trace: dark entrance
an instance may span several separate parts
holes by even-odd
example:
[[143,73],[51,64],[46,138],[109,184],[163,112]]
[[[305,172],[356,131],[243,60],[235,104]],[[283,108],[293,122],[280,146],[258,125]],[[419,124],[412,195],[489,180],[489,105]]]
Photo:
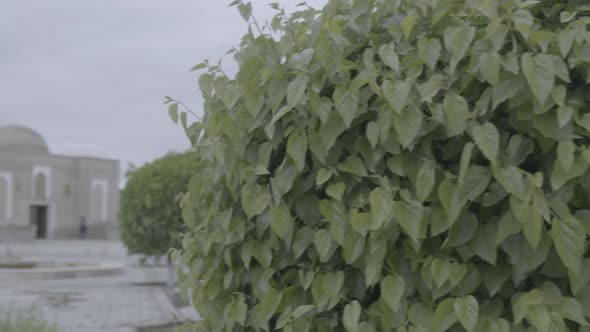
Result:
[[36,237],[41,239],[47,237],[47,227],[48,207],[40,205],[32,205],[30,209],[31,224],[36,225]]

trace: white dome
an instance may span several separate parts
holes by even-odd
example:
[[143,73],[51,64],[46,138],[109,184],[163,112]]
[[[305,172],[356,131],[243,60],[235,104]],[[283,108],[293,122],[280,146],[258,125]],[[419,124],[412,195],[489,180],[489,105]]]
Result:
[[22,151],[44,153],[49,153],[48,147],[42,136],[33,130],[29,128],[17,126],[4,126],[0,128],[0,149],[6,149],[18,151]]

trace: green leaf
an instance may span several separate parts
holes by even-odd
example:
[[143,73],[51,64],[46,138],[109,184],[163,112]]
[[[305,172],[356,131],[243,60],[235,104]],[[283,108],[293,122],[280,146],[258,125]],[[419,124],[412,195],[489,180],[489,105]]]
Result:
[[202,74],[199,78],[199,86],[202,93],[205,97],[211,97],[213,93],[213,88],[214,84],[213,79],[211,74],[205,73],[207,74]]
[[315,51],[311,48],[307,48],[302,51],[294,54],[289,58],[288,65],[290,68],[302,71],[306,71],[311,61]]
[[479,306],[477,300],[472,296],[470,295],[463,298],[457,298],[453,305],[454,311],[457,316],[459,321],[464,328],[469,332],[474,331],[478,319],[479,313]]
[[316,185],[318,185],[318,186],[323,184],[329,180],[333,174],[333,170],[324,168],[320,169],[319,169],[316,175]]
[[327,229],[322,229],[315,233],[314,240],[314,244],[318,252],[321,262],[325,262],[331,257],[332,253],[335,248],[336,244],[329,232]]
[[241,195],[242,207],[248,219],[250,219],[259,214],[263,212],[270,203],[270,194],[267,188],[260,185],[254,185],[244,184],[241,190]]
[[328,273],[324,275],[322,282],[322,289],[330,298],[335,299],[339,298],[340,293],[344,282],[344,274],[341,270],[336,272]]
[[[512,20],[517,31],[522,32],[520,33],[527,34],[530,30],[530,29],[533,24],[534,18],[530,12],[525,10],[520,9],[512,12]],[[533,0],[531,1],[531,3],[537,3]]]
[[569,53],[571,49],[574,42],[575,34],[570,30],[564,30],[559,33],[558,38],[558,42],[561,55],[565,58]]
[[567,65],[564,60],[560,57],[558,56],[552,55],[550,56],[553,60],[554,68],[556,77],[557,77],[564,81],[565,82],[570,83],[571,79],[569,74],[569,70]]
[[207,64],[203,62],[201,63],[200,63],[194,66],[189,70],[191,71],[196,71],[207,67]]
[[352,213],[350,223],[353,229],[362,236],[365,236],[369,230],[371,226],[370,214],[365,212],[360,212],[362,213]]
[[414,26],[416,25],[417,21],[416,17],[412,16],[413,15],[408,15],[402,20],[401,25],[402,30],[407,41],[408,40],[409,40],[411,32]]
[[328,121],[332,110],[333,104],[329,98],[325,97],[320,98],[318,94],[311,93],[309,97],[310,106],[313,111],[318,117],[324,126]]
[[406,108],[401,114],[392,113],[393,126],[399,137],[400,142],[403,147],[406,148],[412,145],[414,141],[421,129],[424,117],[421,110],[416,107]]
[[405,293],[405,280],[401,276],[397,275],[390,276],[385,277],[381,282],[381,296],[384,302],[395,312],[397,312],[399,308]]
[[359,97],[358,90],[353,89],[349,87],[337,87],[334,91],[333,98],[335,107],[338,112],[343,120],[346,127],[350,127],[353,121],[357,114],[358,107],[359,101]]
[[275,313],[282,299],[283,293],[273,288],[269,288],[262,297],[261,301],[255,314],[255,319],[259,324],[266,324],[272,317]]
[[496,240],[496,245],[500,244],[507,238],[511,235],[518,234],[522,229],[522,227],[518,220],[516,219],[510,211],[507,211],[504,215],[500,220],[497,231]]
[[289,308],[283,310],[278,317],[275,324],[275,328],[278,329],[282,329],[291,319],[292,314],[290,306]]
[[397,53],[395,51],[395,45],[392,41],[392,43],[382,45],[379,49],[379,56],[385,65],[389,66],[391,68],[395,71],[399,71],[400,66],[399,61],[399,57]]
[[473,139],[486,158],[494,165],[497,161],[500,141],[500,137],[499,133],[494,124],[488,122],[480,126],[475,126],[472,130]]
[[379,136],[379,128],[377,122],[373,121],[367,124],[366,133],[367,138],[372,147],[375,148],[378,142]]
[[368,176],[366,168],[362,159],[355,155],[351,155],[342,163],[340,163],[337,167],[339,170],[359,176],[364,177]]
[[241,91],[238,88],[235,82],[230,83],[226,82],[222,89],[221,84],[217,84],[215,89],[217,95],[218,93],[220,98],[223,103],[224,103],[225,107],[229,110],[233,109],[239,99]]
[[292,248],[295,258],[299,258],[314,240],[315,230],[312,229],[306,226],[305,226],[296,231],[295,238],[293,242]]
[[423,217],[423,207],[420,203],[412,202],[397,201],[393,203],[393,207],[394,215],[400,225],[402,229],[413,241],[417,242],[422,234],[423,227],[425,227]]
[[470,247],[474,254],[480,257],[492,265],[496,265],[497,255],[496,241],[497,228],[494,223],[489,223],[479,227],[478,233],[475,239],[470,243]]
[[492,51],[493,52],[484,53],[480,56],[479,61],[480,67],[480,71],[485,80],[492,85],[498,83],[500,76],[500,57],[497,53]]
[[443,36],[445,46],[452,54],[454,59],[457,61],[461,60],[466,54],[473,39],[475,35],[475,28],[471,27],[463,26],[458,26],[456,27],[449,27],[444,31]]
[[292,317],[296,319],[304,315],[312,310],[316,308],[316,306],[314,305],[301,305],[294,310],[292,314]]
[[174,103],[169,106],[168,111],[170,119],[176,124],[178,123],[178,116],[179,118],[178,111],[178,104],[176,103]]
[[557,157],[564,171],[569,171],[572,167],[574,163],[575,157],[576,145],[571,141],[563,141],[558,143],[557,150]]
[[482,275],[483,281],[489,293],[490,297],[495,296],[500,290],[504,284],[510,277],[512,273],[512,269],[508,267],[491,267],[483,271]]
[[241,295],[232,307],[231,315],[233,320],[242,326],[245,326],[247,315],[248,306],[245,302],[245,296]]
[[562,105],[564,106],[559,106],[557,109],[557,123],[559,126],[559,128],[561,128],[567,124],[572,118],[576,110],[572,107],[567,105]]
[[518,219],[523,227],[525,236],[531,247],[536,248],[539,244],[544,229],[542,216],[536,211],[535,207],[511,195],[510,200],[510,206],[512,210],[512,214]]
[[521,65],[528,84],[534,95],[541,104],[544,104],[551,91],[553,88],[555,77],[555,69],[553,60],[550,55],[538,54],[534,56],[530,53],[524,53],[521,58]]
[[524,85],[524,81],[519,74],[517,77],[512,75],[503,73],[501,76],[500,80],[493,88],[493,98],[492,108],[495,109],[498,105],[507,100],[516,96]]
[[430,236],[432,237],[440,234],[448,230],[449,227],[451,226],[442,207],[437,207],[432,209],[431,217],[429,223],[430,221]]
[[326,194],[335,199],[339,201],[341,200],[343,195],[346,188],[345,184],[342,182],[336,182],[338,183],[330,184],[326,189]]
[[565,297],[556,309],[556,311],[560,314],[565,318],[578,323],[581,325],[588,325],[588,322],[585,317],[584,310],[582,306],[578,300],[574,298],[570,297]]
[[462,185],[464,181],[469,165],[471,161],[471,158],[474,145],[474,144],[469,142],[464,145],[463,150],[461,156],[459,173],[458,180],[459,185]]
[[478,227],[478,222],[476,216],[472,213],[468,212],[466,213],[462,213],[456,222],[451,226],[450,230],[446,239],[443,243],[443,247],[447,248],[452,247],[457,247],[462,245],[472,240],[476,236]]
[[292,111],[292,108],[291,108],[286,105],[282,107],[276,112],[267,126],[268,128],[272,127],[284,116],[288,113]]
[[581,158],[576,158],[571,168],[567,171],[563,169],[562,164],[559,160],[555,160],[550,178],[551,186],[552,190],[557,190],[564,186],[569,180],[582,176],[588,168],[588,163]]
[[290,164],[287,167],[281,168],[275,171],[275,175],[271,180],[271,186],[274,198],[280,198],[292,189],[295,179],[297,175],[297,171],[294,165]]
[[493,21],[494,20],[498,17],[498,3],[494,0],[475,0],[474,3],[475,7],[485,16],[489,19]]
[[307,146],[307,137],[305,133],[300,131],[297,131],[292,133],[289,137],[287,144],[287,154],[290,156],[298,170],[301,171],[305,168],[306,160]]
[[287,99],[288,107],[291,108],[301,103],[304,98],[307,85],[307,80],[306,76],[302,75],[298,75],[288,86],[287,91]]
[[440,303],[437,307],[432,317],[428,323],[427,328],[427,332],[443,332],[448,330],[454,323],[458,321],[458,318],[455,312],[454,307],[455,299],[451,298],[447,298]]
[[564,218],[554,218],[552,224],[553,226],[550,232],[552,238],[557,252],[565,266],[575,275],[579,272],[585,250],[585,242],[586,236],[583,224],[573,216],[569,215]]
[[524,180],[524,177],[519,168],[515,166],[508,166],[504,167],[493,167],[492,169],[494,177],[500,184],[504,188],[506,192],[513,194],[522,200],[525,200],[527,197],[527,187]]
[[551,319],[550,314],[545,305],[533,305],[528,307],[527,315],[527,319],[536,330],[540,332],[548,332],[552,331],[551,327]]
[[423,203],[428,197],[432,191],[434,187],[435,181],[435,166],[433,162],[426,159],[422,164],[418,172],[416,183],[416,195],[419,202]]
[[468,167],[463,184],[459,187],[460,193],[456,199],[460,199],[454,203],[465,204],[465,200],[474,201],[486,190],[491,178],[491,176],[488,169],[484,167],[476,165],[472,165]]
[[357,234],[358,233],[347,231],[344,237],[341,250],[343,258],[347,264],[352,264],[362,255],[365,248],[365,237]]
[[408,96],[411,89],[411,85],[404,81],[398,81],[394,83],[386,79],[383,83],[382,88],[384,96],[397,113],[402,113],[402,111],[407,104]]
[[434,281],[437,288],[441,288],[448,279],[449,279],[451,270],[451,264],[449,264],[448,260],[436,257],[438,258],[434,258],[430,266],[431,270],[432,277]]
[[463,208],[466,203],[466,200],[461,193],[460,188],[453,184],[450,179],[444,179],[439,185],[438,196],[447,217],[448,224],[451,225],[456,221]]
[[392,220],[393,216],[393,198],[392,193],[381,188],[376,188],[370,193],[369,199],[371,210],[371,230],[378,230],[388,221]]
[[418,40],[417,47],[418,51],[418,55],[426,64],[429,68],[434,69],[439,58],[442,47],[439,40],[435,38],[430,39],[423,37]]
[[487,322],[487,329],[483,331],[490,332],[510,332],[510,325],[506,319],[498,318],[500,319],[489,319]]
[[445,97],[443,104],[443,110],[445,114],[447,123],[447,136],[453,136],[458,135],[463,133],[465,129],[467,120],[470,116],[468,109],[468,105],[466,100],[461,96],[455,93],[448,93]]
[[269,211],[270,219],[270,224],[272,229],[280,238],[284,240],[290,232],[293,226],[293,222],[291,214],[288,207],[284,204],[280,204],[271,207]]
[[[332,148],[339,136],[346,128],[343,122],[340,118],[335,112],[331,112],[326,123],[320,130],[320,134],[322,143],[326,151]],[[327,154],[327,152],[324,153]]]
[[443,87],[443,83],[445,79],[444,75],[438,74],[433,74],[427,82],[422,84],[418,84],[417,88],[419,92],[421,97],[421,101],[430,101],[439,91]]
[[512,312],[514,319],[514,324],[518,324],[523,320],[527,313],[528,309],[528,305],[525,304],[521,302],[520,301],[521,294],[516,294],[511,300]]
[[240,14],[245,21],[247,21],[250,19],[252,11],[252,6],[250,2],[249,2],[246,4],[240,2],[238,5],[238,9]]
[[342,319],[343,325],[347,331],[352,332],[357,331],[357,326],[359,322],[361,314],[361,307],[358,301],[355,300],[346,305],[344,309]]
[[571,12],[566,11],[562,11],[560,14],[560,21],[561,23],[565,23],[569,22],[575,18],[577,14],[577,11]]
[[561,106],[565,105],[567,90],[563,85],[557,85],[552,89],[551,94],[551,96],[557,105]]

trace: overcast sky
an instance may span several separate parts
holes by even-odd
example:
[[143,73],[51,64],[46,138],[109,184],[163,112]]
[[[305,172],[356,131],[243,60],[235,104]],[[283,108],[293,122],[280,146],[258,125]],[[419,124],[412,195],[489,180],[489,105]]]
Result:
[[[201,101],[197,87],[198,74],[189,71],[190,67],[204,59],[218,60],[233,46],[238,44],[247,27],[236,8],[227,8],[230,0],[0,0],[0,126],[14,124],[33,128],[44,136],[52,153],[106,157],[120,160],[123,171],[130,162],[139,166],[172,150],[182,151],[189,147],[181,128],[172,124],[162,103],[166,94],[183,101],[196,111],[201,112]],[[254,13],[260,22],[269,19],[273,13],[268,4],[274,1],[253,0]],[[290,9],[303,0],[278,0],[280,4]],[[232,57],[224,57],[225,67],[229,72],[236,69]],[[307,0],[312,6],[321,7],[327,0]]]

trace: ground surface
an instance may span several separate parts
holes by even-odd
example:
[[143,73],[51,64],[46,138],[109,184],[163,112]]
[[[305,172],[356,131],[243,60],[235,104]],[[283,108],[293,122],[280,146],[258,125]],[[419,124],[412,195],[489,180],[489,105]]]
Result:
[[65,332],[130,332],[141,326],[156,325],[174,321],[173,314],[179,314],[168,298],[164,287],[151,284],[155,281],[165,281],[167,272],[164,268],[154,269],[139,268],[135,265],[136,261],[127,257],[126,250],[120,243],[111,241],[36,241],[28,244],[0,244],[0,257],[16,257],[28,260],[81,260],[87,262],[107,262],[124,263],[126,267],[122,275],[112,276],[42,280],[20,280],[0,279],[0,308],[9,308],[13,310],[33,308],[46,320],[55,323]]

